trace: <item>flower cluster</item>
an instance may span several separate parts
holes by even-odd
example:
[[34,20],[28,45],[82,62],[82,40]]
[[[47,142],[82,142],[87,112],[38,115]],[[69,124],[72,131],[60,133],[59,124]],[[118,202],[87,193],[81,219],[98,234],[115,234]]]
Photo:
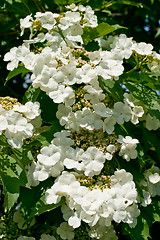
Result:
[[[55,133],[50,144],[41,148],[33,162],[26,167],[28,186],[36,186],[52,176],[54,185],[45,192],[45,200],[47,204],[58,204],[64,196],[66,201],[61,207],[64,220],[56,230],[62,239],[74,239],[74,230],[80,227],[83,222],[89,226],[88,234],[91,238],[112,240],[117,238],[112,222],[126,223],[131,227],[135,227],[137,223],[137,218],[140,214],[138,193],[132,174],[124,169],[114,168],[114,174],[106,174],[107,163],[116,161],[114,155],[128,162],[132,159],[136,159],[138,155],[137,146],[141,142],[137,139],[131,137],[127,132],[115,135],[116,126],[121,126],[127,122],[135,126],[141,123],[149,130],[157,130],[160,126],[160,122],[155,116],[151,116],[147,108],[130,93],[122,94],[122,101],[110,100],[102,87],[101,80],[115,85],[124,71],[124,61],[134,55],[144,58],[149,57],[160,58],[153,51],[153,45],[142,42],[138,44],[132,39],[123,34],[119,36],[102,37],[95,39],[100,49],[95,51],[89,51],[85,49],[83,34],[86,27],[93,29],[98,26],[97,18],[91,7],[72,4],[67,7],[66,12],[61,14],[48,12],[43,13],[37,12],[34,16],[30,15],[20,21],[21,37],[26,28],[30,29],[29,40],[25,40],[22,46],[12,48],[4,57],[4,61],[10,61],[7,66],[8,71],[17,68],[20,63],[31,72],[31,79],[33,88],[39,88],[49,96],[58,107],[56,116],[61,126],[66,129]],[[0,104],[0,134],[4,131],[8,142],[13,147],[21,147],[24,139],[32,136],[34,131],[34,120],[40,117],[40,106],[38,102],[28,102],[24,105],[14,105],[12,109],[6,111]],[[141,205],[146,206],[151,202],[150,198],[159,194],[160,171],[155,167],[144,173],[145,181],[140,183],[143,189],[144,198]],[[51,239],[55,240],[54,236],[43,234],[40,240]],[[97,132],[103,136],[107,136],[105,141],[97,140]],[[86,131],[93,136],[91,144],[86,135]],[[31,237],[20,236],[17,240],[28,239],[35,239]],[[44,47],[39,47],[37,43],[41,43]],[[83,141],[78,137],[83,135]]]
[[[41,123],[40,113],[41,113],[40,109],[40,105],[39,102],[31,103],[33,102],[28,102],[24,105],[20,105],[20,104],[15,102],[15,104],[6,105],[6,100],[5,98],[1,100],[2,106],[0,103],[0,136],[4,132],[7,139],[7,142],[14,148],[20,148],[23,144],[23,140],[32,136],[34,132],[34,129],[40,127]],[[7,99],[8,102],[10,102],[10,99]],[[36,118],[39,121],[35,121]]]

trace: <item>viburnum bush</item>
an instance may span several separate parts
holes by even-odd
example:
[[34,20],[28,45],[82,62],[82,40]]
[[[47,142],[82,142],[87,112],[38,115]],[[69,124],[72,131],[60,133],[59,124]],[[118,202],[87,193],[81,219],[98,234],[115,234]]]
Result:
[[118,25],[110,25],[104,22],[98,24],[97,16],[90,6],[85,6],[72,4],[66,6],[62,13],[38,12],[34,15],[29,15],[20,20],[21,35],[27,38],[21,46],[12,48],[4,57],[4,61],[8,61],[7,68],[10,72],[7,81],[20,73],[24,74],[29,73],[32,83],[20,104],[16,98],[6,97],[0,97],[0,174],[3,191],[0,199],[4,199],[3,212],[1,209],[0,239],[32,240],[79,239],[99,239],[103,240],[132,239],[141,240],[150,238],[149,229],[153,223],[160,220],[160,154],[159,147],[160,131],[160,101],[159,97],[160,83],[160,55],[154,51],[151,44],[143,42],[137,43],[132,37],[128,37],[124,34],[117,35],[116,30],[125,28]]

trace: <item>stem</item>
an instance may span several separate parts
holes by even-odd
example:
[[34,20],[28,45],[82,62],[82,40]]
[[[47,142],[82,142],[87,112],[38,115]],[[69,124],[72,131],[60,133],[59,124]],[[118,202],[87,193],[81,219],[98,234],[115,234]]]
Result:
[[116,3],[111,1],[109,2],[102,7],[101,10],[103,10],[108,7],[112,6],[112,5]]
[[138,65],[137,64],[134,68],[127,72],[126,73],[128,74],[134,71],[139,69],[141,67]]
[[65,38],[63,34],[61,29],[58,27],[58,30],[60,31],[58,31],[61,36],[66,43],[67,43]]
[[18,159],[17,154],[18,156],[19,152],[18,150],[13,148],[12,151],[15,157],[15,159],[20,167],[24,170],[25,170],[24,166],[23,165]]
[[34,97],[33,98],[33,102],[34,102],[38,99],[39,93],[40,95],[41,90],[42,89],[38,88]]
[[69,0],[67,0],[65,4],[63,10],[62,8],[62,12],[64,12],[65,8],[68,4]]
[[23,3],[26,7],[31,14],[32,12],[26,3],[25,0],[22,0]]
[[41,13],[42,11],[39,6],[36,0],[34,0],[34,2],[37,8]]

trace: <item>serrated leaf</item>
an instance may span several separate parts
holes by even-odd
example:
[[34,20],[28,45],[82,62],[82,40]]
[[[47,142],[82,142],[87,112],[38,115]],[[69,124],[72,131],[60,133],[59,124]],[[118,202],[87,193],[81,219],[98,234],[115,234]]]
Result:
[[132,72],[128,74],[123,74],[121,77],[121,79],[126,78],[126,81],[132,81],[140,83],[152,89],[153,90],[159,90],[160,92],[160,75],[159,73],[145,72],[147,73],[143,72]]
[[12,71],[10,71],[7,77],[4,85],[6,85],[7,82],[11,79],[20,74],[24,74],[23,75],[29,72],[31,72],[23,66],[18,66],[18,68],[17,68]]
[[124,224],[123,227],[123,234],[125,235],[129,235],[130,239],[133,240],[149,240],[150,236],[149,229],[149,227],[145,219],[141,217],[141,214],[137,219],[137,224],[135,228],[130,228],[128,224]]
[[107,23],[103,23],[105,22],[101,23],[96,27],[94,28],[88,27],[84,27],[84,31],[82,37],[85,45],[97,38],[104,36],[116,30],[123,28],[126,28],[124,27],[123,27],[117,24],[115,25],[110,25]]
[[15,204],[19,196],[20,186],[25,186],[27,182],[26,177],[26,176],[23,170],[17,163],[15,159],[6,154],[1,154],[0,157],[0,176],[2,180],[4,189],[5,199],[5,205],[6,209],[10,210],[13,205]]
[[143,84],[129,81],[127,81],[126,80],[125,85],[130,92],[131,92],[134,97],[142,102],[147,109],[149,113],[153,116],[157,116],[155,117],[160,120],[160,99],[156,93],[156,92],[145,86]]
[[146,207],[141,209],[141,216],[146,220],[147,224],[151,227],[153,223],[157,221],[160,222],[160,202],[159,197],[156,197],[152,199],[152,203],[148,206]]

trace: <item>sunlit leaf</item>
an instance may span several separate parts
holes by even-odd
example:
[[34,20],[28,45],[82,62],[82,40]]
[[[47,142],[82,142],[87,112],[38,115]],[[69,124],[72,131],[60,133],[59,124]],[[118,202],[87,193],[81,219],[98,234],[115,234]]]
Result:
[[112,32],[122,28],[126,28],[124,27],[123,27],[117,24],[115,25],[110,25],[107,23],[103,23],[105,22],[101,23],[96,27],[95,28],[87,27],[84,28],[84,32],[82,36],[84,43],[85,44],[86,44],[92,41],[97,38],[104,36]]
[[31,72],[23,66],[18,66],[18,68],[17,68],[12,71],[10,71],[6,79],[5,86],[7,82],[11,79],[20,74],[24,74],[23,75],[29,72]]

